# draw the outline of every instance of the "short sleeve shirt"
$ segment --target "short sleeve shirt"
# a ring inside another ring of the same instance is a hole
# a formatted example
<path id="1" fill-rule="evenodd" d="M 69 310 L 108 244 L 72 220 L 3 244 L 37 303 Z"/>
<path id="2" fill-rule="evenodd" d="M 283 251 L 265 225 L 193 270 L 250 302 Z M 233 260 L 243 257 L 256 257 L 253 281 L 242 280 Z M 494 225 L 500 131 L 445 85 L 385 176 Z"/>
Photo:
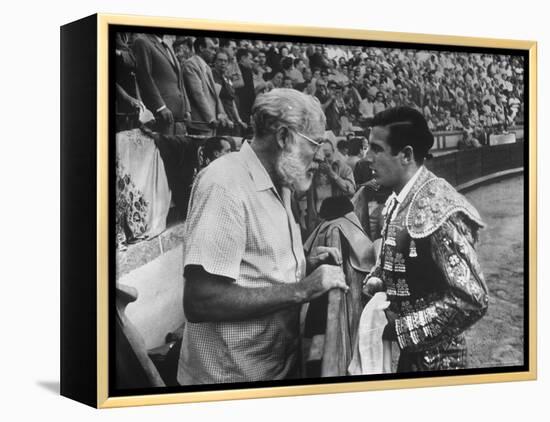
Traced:
<path id="1" fill-rule="evenodd" d="M 270 177 L 251 147 L 245 142 L 240 151 L 218 158 L 198 175 L 192 191 L 184 238 L 184 268 L 189 265 L 200 265 L 209 273 L 229 278 L 238 285 L 247 288 L 265 287 L 301 281 L 305 274 L 305 260 L 300 232 L 290 209 L 290 191 L 283 190 L 282 198 L 276 191 Z M 183 385 L 284 379 L 290 376 L 296 365 L 299 340 L 299 318 L 300 306 L 295 306 L 261 317 L 243 321 L 227 322 L 186 323 L 178 369 L 178 382 Z"/>

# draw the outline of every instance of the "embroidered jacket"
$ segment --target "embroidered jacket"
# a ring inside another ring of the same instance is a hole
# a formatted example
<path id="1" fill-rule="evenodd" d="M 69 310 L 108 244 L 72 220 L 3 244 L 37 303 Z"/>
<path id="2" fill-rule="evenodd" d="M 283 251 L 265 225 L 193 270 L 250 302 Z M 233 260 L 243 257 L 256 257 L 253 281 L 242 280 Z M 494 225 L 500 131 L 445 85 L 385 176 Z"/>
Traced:
<path id="1" fill-rule="evenodd" d="M 484 315 L 488 304 L 488 292 L 478 262 L 474 247 L 478 231 L 483 225 L 477 210 L 445 180 L 438 177 L 423 167 L 419 176 L 390 221 L 389 210 L 385 210 L 385 223 L 382 233 L 382 245 L 377 264 L 369 276 L 377 276 L 383 280 L 390 303 L 390 310 L 396 313 L 395 330 L 400 349 L 404 352 L 417 353 L 422 368 L 414 367 L 420 371 L 426 365 L 445 358 L 442 352 L 466 346 L 458 336 Z M 440 369 L 450 366 L 461 367 L 461 362 L 455 362 L 451 365 L 436 365 L 431 367 Z"/>

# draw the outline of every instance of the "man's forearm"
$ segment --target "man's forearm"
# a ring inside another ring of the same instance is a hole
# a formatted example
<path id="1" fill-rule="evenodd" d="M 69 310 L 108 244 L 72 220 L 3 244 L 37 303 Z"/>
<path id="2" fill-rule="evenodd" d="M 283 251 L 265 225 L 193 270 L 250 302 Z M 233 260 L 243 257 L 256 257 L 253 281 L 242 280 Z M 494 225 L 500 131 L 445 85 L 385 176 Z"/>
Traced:
<path id="1" fill-rule="evenodd" d="M 184 309 L 186 316 L 190 322 L 210 322 L 246 320 L 263 316 L 288 307 L 297 306 L 305 302 L 309 295 L 302 284 L 297 283 L 276 285 L 267 287 L 253 288 L 247 288 L 240 286 L 229 280 L 218 280 L 204 272 L 199 277 L 191 278 L 186 281 L 184 296 Z"/>
<path id="2" fill-rule="evenodd" d="M 333 288 L 339 288 L 347 291 L 344 275 L 340 267 L 331 265 L 319 265 L 314 272 L 298 282 L 272 285 L 267 287 L 251 288 L 239 286 L 232 279 L 208 273 L 200 266 L 195 265 L 187 267 L 185 272 L 184 309 L 186 316 L 190 322 L 206 322 L 239 321 L 262 317 L 285 308 L 296 307 L 321 295 Z"/>
<path id="3" fill-rule="evenodd" d="M 327 110 L 325 109 L 329 107 L 328 106 L 332 103 L 334 99 L 333 98 L 329 98 L 329 100 L 323 104 L 322 105 L 322 110 L 325 111 Z"/>

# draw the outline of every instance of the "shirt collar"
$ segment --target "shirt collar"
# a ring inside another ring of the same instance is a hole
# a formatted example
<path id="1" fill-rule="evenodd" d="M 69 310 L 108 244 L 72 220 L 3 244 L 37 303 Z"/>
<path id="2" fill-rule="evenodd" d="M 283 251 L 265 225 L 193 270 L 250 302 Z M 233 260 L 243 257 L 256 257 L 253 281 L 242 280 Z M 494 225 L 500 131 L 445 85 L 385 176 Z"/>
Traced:
<path id="1" fill-rule="evenodd" d="M 265 168 L 252 148 L 247 141 L 244 141 L 239 152 L 240 157 L 242 161 L 247 168 L 252 179 L 258 191 L 262 191 L 274 188 L 274 184 Z"/>
<path id="2" fill-rule="evenodd" d="M 409 180 L 400 192 L 400 193 L 396 195 L 394 191 L 393 195 L 399 203 L 402 203 L 412 188 L 414 184 L 418 178 L 424 166 L 421 166 Z"/>

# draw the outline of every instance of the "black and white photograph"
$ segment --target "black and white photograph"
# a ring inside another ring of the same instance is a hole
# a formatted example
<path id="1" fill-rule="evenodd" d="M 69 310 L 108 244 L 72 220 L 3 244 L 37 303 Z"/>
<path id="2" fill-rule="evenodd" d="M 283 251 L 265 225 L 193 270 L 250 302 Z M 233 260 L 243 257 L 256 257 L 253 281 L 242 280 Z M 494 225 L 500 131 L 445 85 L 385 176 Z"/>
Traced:
<path id="1" fill-rule="evenodd" d="M 192 30 L 114 26 L 109 31 L 109 130 L 111 203 L 109 248 L 114 262 L 110 284 L 110 392 L 114 395 L 317 384 L 511 372 L 528 370 L 528 194 L 529 188 L 528 53 L 521 50 Z"/>

